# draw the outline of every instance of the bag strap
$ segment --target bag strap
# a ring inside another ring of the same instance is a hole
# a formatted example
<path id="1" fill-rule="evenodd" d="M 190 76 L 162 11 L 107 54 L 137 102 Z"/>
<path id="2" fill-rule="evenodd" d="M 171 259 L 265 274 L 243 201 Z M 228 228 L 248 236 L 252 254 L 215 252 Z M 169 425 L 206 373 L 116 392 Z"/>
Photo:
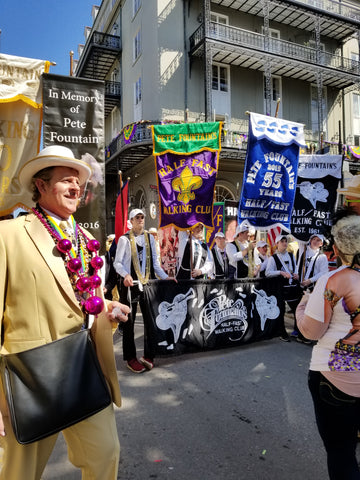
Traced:
<path id="1" fill-rule="evenodd" d="M 281 262 L 277 254 L 275 252 L 273 256 L 276 266 L 277 270 L 281 270 L 282 266 Z"/>
<path id="2" fill-rule="evenodd" d="M 315 264 L 320 254 L 320 252 L 318 252 L 315 256 L 312 266 L 310 273 L 308 277 L 309 278 L 313 277 L 315 268 Z"/>
<path id="3" fill-rule="evenodd" d="M 292 266 L 292 272 L 295 273 L 296 269 L 295 258 L 292 252 L 288 252 L 291 260 Z"/>

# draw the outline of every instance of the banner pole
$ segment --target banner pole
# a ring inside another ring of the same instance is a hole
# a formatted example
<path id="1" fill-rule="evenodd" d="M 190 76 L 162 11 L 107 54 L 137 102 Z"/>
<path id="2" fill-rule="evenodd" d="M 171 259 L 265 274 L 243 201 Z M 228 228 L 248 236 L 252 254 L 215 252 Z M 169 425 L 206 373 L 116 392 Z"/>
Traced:
<path id="1" fill-rule="evenodd" d="M 70 58 L 70 70 L 69 75 L 72 76 L 73 76 L 73 57 L 74 53 L 72 50 L 69 52 Z"/>
<path id="2" fill-rule="evenodd" d="M 190 228 L 189 242 L 190 240 L 190 279 L 192 278 L 193 262 L 193 257 L 192 240 L 192 231 Z"/>
<path id="3" fill-rule="evenodd" d="M 277 104 L 276 108 L 275 117 L 276 118 L 278 117 L 278 113 L 281 100 L 279 97 L 277 100 Z"/>
<path id="4" fill-rule="evenodd" d="M 122 195 L 122 173 L 120 169 L 118 172 L 119 177 L 120 191 L 120 206 L 122 217 L 123 220 L 124 218 L 123 202 Z"/>

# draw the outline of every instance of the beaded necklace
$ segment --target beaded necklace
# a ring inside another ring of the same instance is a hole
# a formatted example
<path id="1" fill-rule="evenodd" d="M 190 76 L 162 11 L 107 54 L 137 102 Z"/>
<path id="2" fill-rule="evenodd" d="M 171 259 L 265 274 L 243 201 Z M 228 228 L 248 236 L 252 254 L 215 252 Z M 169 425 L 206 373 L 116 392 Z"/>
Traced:
<path id="1" fill-rule="evenodd" d="M 146 258 L 145 275 L 142 274 L 140 267 L 136 244 L 135 235 L 131 229 L 129 233 L 129 238 L 131 249 L 131 256 L 134 269 L 138 279 L 143 285 L 147 284 L 149 280 L 150 274 L 150 245 L 149 240 L 148 233 L 144 231 L 144 235 Z"/>
<path id="2" fill-rule="evenodd" d="M 59 252 L 61 253 L 70 281 L 76 296 L 83 310 L 87 314 L 97 315 L 104 309 L 104 303 L 102 299 L 95 295 L 95 289 L 101 285 L 101 279 L 98 273 L 99 269 L 103 266 L 103 260 L 96 254 L 100 247 L 100 243 L 95 239 L 89 239 L 79 225 L 75 221 L 71 215 L 71 217 L 77 242 L 77 250 L 76 252 L 71 242 L 53 219 L 43 211 L 38 203 L 32 210 L 53 239 Z"/>

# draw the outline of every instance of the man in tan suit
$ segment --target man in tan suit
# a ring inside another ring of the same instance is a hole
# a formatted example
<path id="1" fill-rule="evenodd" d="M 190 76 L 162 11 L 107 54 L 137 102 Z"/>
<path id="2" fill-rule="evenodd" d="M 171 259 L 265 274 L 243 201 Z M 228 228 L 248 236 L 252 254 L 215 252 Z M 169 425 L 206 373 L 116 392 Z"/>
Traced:
<path id="1" fill-rule="evenodd" d="M 91 236 L 77 225 L 72 216 L 79 202 L 81 189 L 89 179 L 91 170 L 86 163 L 76 159 L 67 147 L 52 146 L 44 149 L 34 158 L 25 164 L 19 174 L 20 184 L 33 191 L 33 200 L 37 203 L 32 213 L 13 220 L 0 221 L 0 304 L 4 309 L 0 311 L 1 345 L 1 354 L 14 353 L 45 344 L 80 330 L 90 309 L 79 303 L 84 292 L 78 290 L 73 273 L 66 268 L 68 259 L 56 246 L 65 235 L 61 230 L 60 221 L 70 221 L 69 228 L 75 229 L 74 250 L 81 257 L 79 243 L 87 250 Z M 100 412 L 70 427 L 62 432 L 68 446 L 69 460 L 81 470 L 83 480 L 117 480 L 120 448 L 112 404 Z M 4 451 L 4 460 L 0 475 L 0 480 L 39 480 L 54 446 L 57 434 L 27 445 L 20 445 L 14 437 L 3 392 L 0 393 L 0 444 Z M 94 319 L 91 329 L 101 367 L 109 385 L 114 403 L 120 407 L 121 399 L 113 351 L 112 332 L 117 322 L 126 321 L 129 308 L 117 302 L 109 302 Z M 83 275 L 89 275 L 90 250 L 81 256 L 85 265 Z M 102 287 L 100 286 L 89 295 L 103 299 Z"/>

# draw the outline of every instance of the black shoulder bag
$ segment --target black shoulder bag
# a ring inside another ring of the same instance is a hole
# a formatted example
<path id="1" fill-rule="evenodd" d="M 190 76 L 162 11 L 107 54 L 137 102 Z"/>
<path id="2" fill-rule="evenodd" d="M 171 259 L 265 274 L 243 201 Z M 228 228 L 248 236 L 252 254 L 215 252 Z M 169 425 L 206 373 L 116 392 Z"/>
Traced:
<path id="1" fill-rule="evenodd" d="M 111 396 L 99 363 L 91 337 L 89 329 L 85 329 L 52 342 L 26 351 L 0 356 L 0 370 L 3 387 L 8 405 L 13 430 L 18 443 L 25 444 L 34 442 L 58 432 L 102 410 L 111 403 Z"/>

